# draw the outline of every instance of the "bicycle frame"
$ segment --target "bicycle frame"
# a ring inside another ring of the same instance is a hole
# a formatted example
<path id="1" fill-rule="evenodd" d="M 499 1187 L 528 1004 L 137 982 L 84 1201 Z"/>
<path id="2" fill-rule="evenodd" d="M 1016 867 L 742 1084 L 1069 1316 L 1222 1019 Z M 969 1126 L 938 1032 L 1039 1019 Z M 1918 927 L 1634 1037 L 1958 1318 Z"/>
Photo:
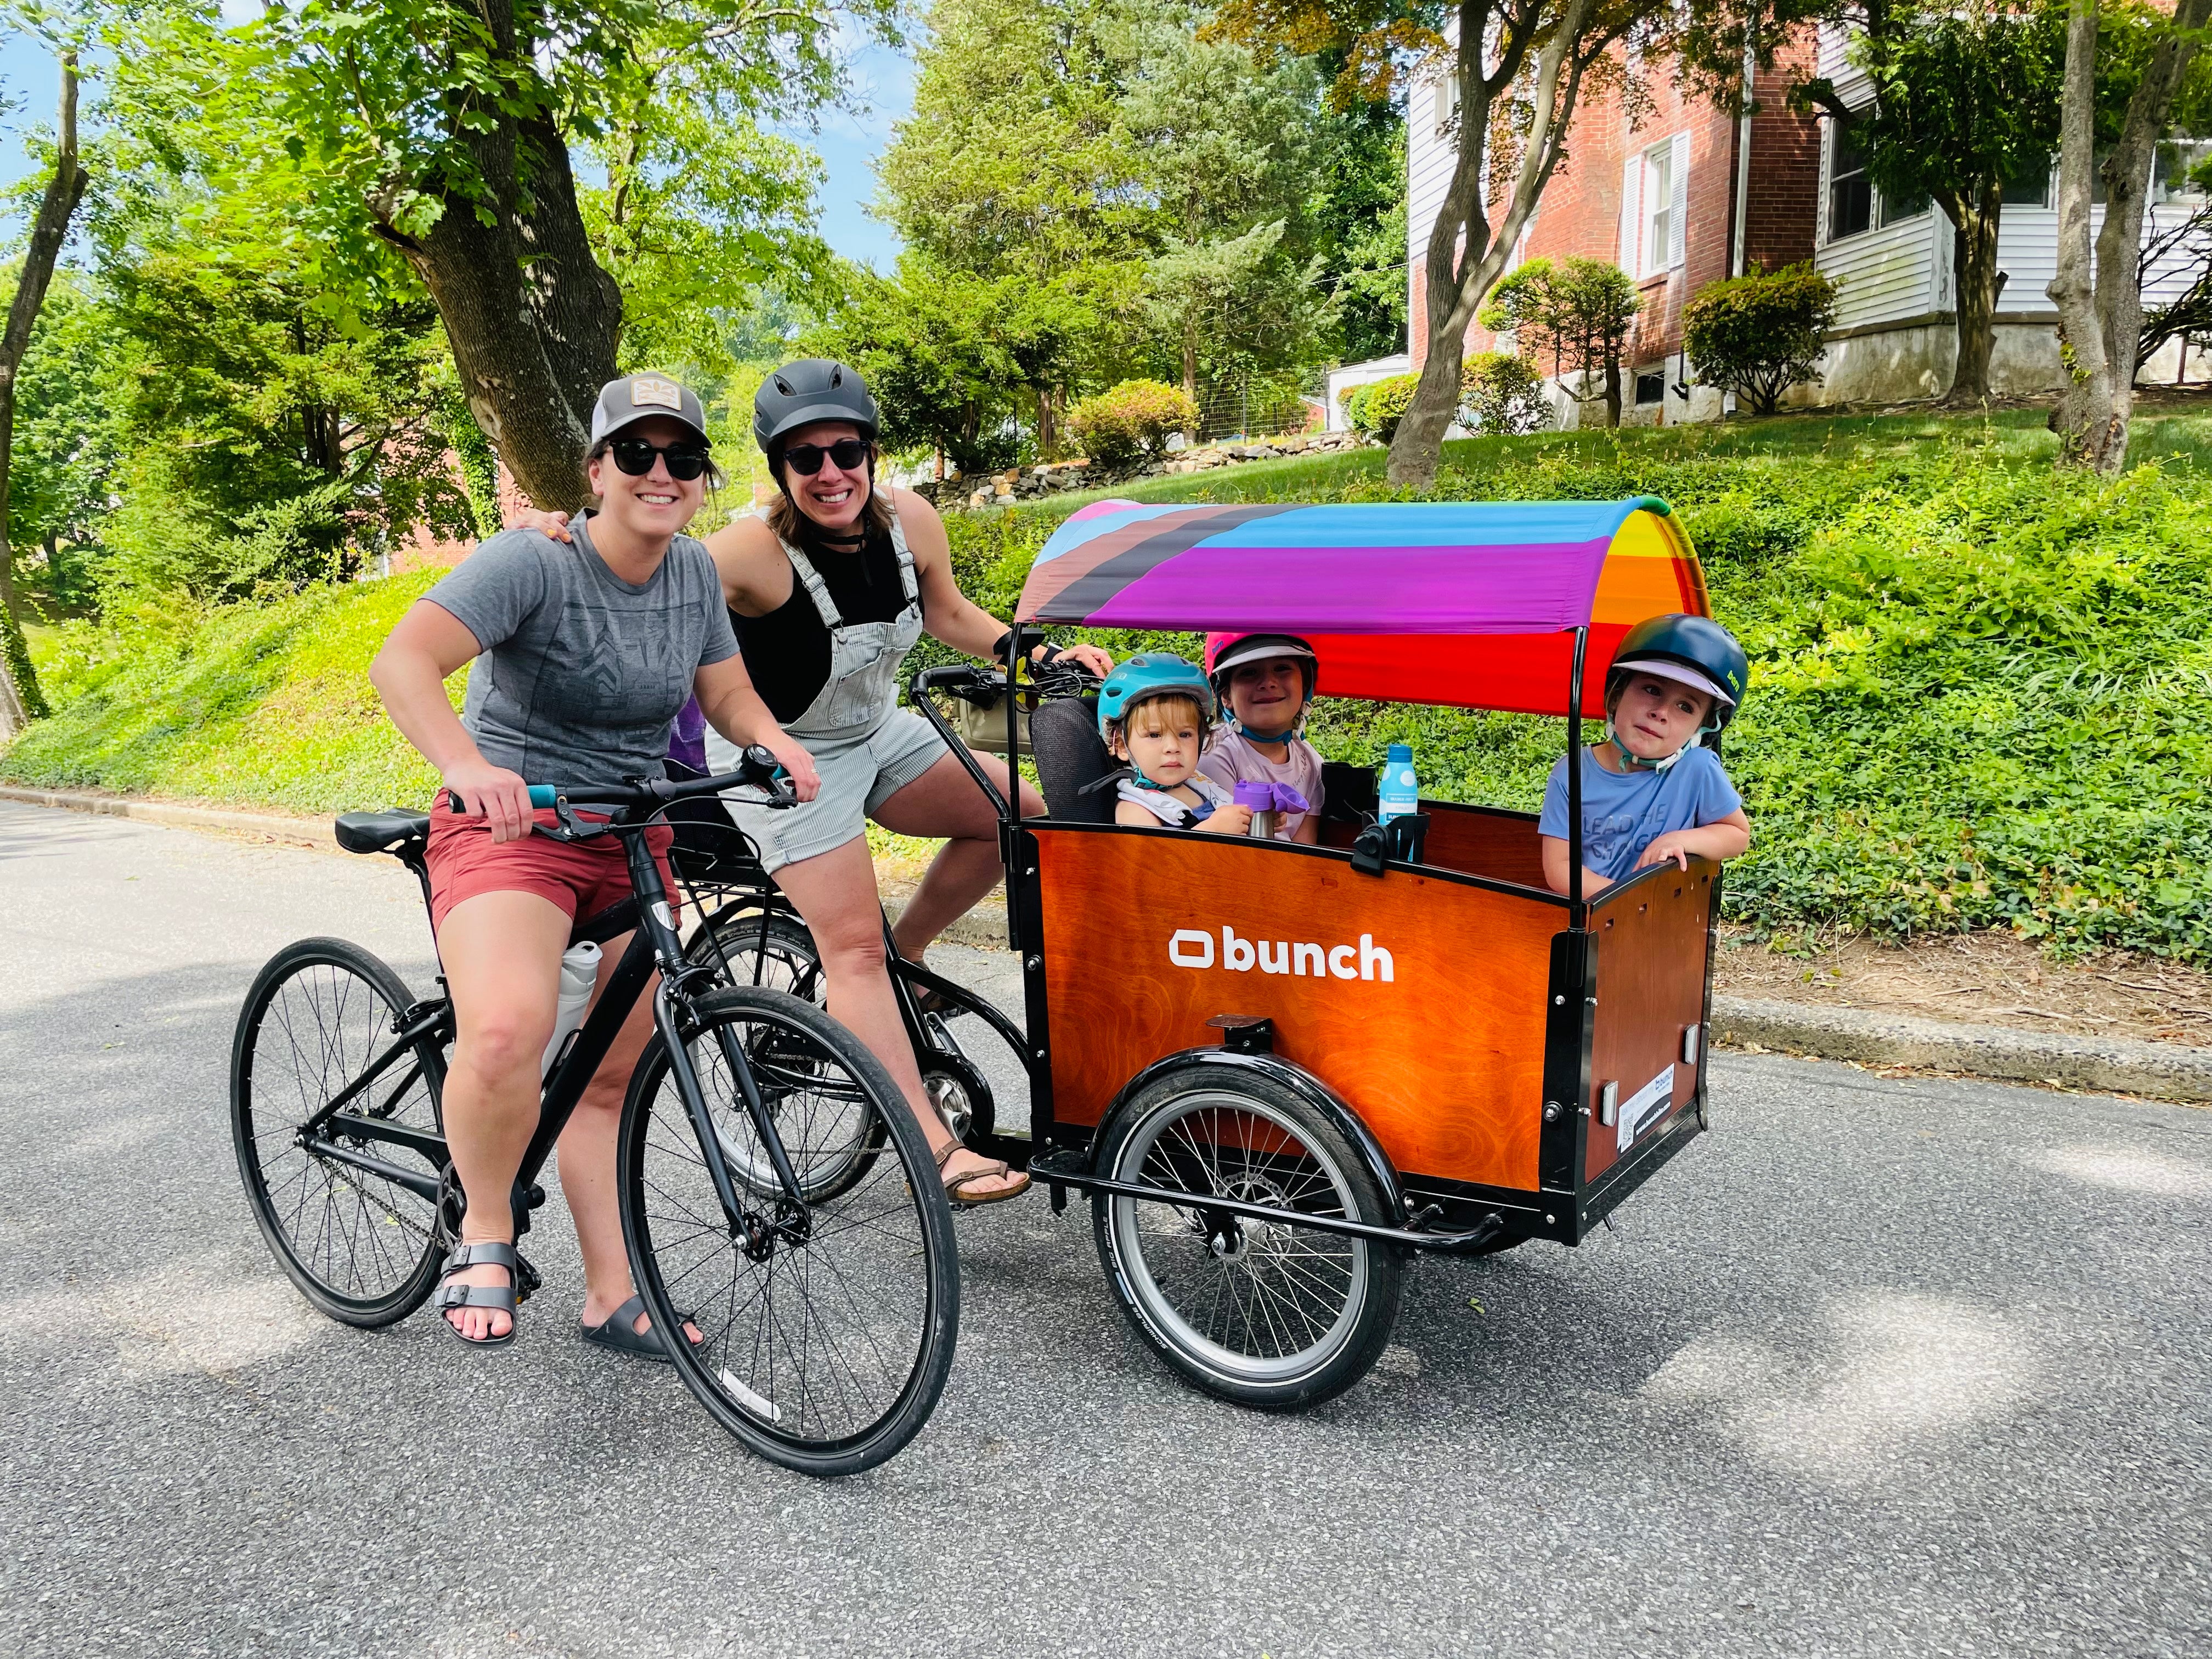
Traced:
<path id="1" fill-rule="evenodd" d="M 612 833 L 621 836 L 638 915 L 628 945 L 589 1015 L 566 1042 L 542 1086 L 539 1119 L 518 1170 L 513 1196 L 517 1237 L 528 1230 L 528 1212 L 544 1200 L 538 1179 L 589 1084 L 608 1055 L 649 979 L 660 975 L 652 1003 L 655 1025 L 668 1051 L 670 1068 L 732 1236 L 760 1247 L 773 1232 L 804 1235 L 807 1211 L 801 1187 L 746 1057 L 726 1026 L 716 1029 L 717 1042 L 782 1191 L 773 1222 L 749 1211 L 739 1197 L 684 1037 L 696 1028 L 686 985 L 717 971 L 708 964 L 686 964 L 660 871 L 647 843 L 647 820 L 628 823 L 617 817 L 603 828 L 584 828 L 572 817 L 564 796 L 556 802 L 566 839 Z M 342 1091 L 300 1127 L 301 1142 L 315 1155 L 363 1170 L 436 1202 L 446 1184 L 451 1154 L 443 1137 L 387 1121 L 373 1107 L 368 1114 L 347 1110 L 422 1041 L 437 1041 L 453 1030 L 453 1016 L 448 998 L 409 1009 L 390 1044 Z M 434 1164 L 440 1173 L 432 1177 L 338 1144 L 331 1134 L 404 1147 Z M 420 1066 L 412 1064 L 385 1097 L 384 1111 L 412 1085 Z"/>

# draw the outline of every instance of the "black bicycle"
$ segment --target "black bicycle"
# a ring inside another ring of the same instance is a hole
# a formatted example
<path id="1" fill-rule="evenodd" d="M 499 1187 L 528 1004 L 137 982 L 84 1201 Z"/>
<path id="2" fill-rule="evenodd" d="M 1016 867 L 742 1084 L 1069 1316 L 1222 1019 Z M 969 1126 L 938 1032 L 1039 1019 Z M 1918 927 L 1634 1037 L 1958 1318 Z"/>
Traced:
<path id="1" fill-rule="evenodd" d="M 809 1000 L 732 977 L 719 962 L 686 959 L 644 831 L 673 804 L 733 788 L 765 789 L 771 805 L 793 801 L 765 750 L 751 750 L 739 772 L 696 780 L 532 790 L 556 815 L 556 839 L 622 838 L 634 896 L 575 928 L 570 943 L 635 934 L 590 1017 L 568 1037 L 544 1077 L 540 1118 L 512 1194 L 518 1243 L 545 1195 L 538 1178 L 581 1093 L 655 970 L 654 1033 L 632 1075 L 621 1123 L 617 1176 L 624 1233 L 636 1285 L 656 1330 L 696 1328 L 702 1340 L 668 1344 L 678 1374 L 719 1423 L 762 1456 L 810 1474 L 851 1474 L 882 1463 L 918 1433 L 939 1397 L 955 1352 L 960 1287 L 950 1211 L 922 1131 L 884 1068 L 862 1043 Z M 402 1320 L 428 1297 L 459 1229 L 465 1200 L 444 1143 L 441 1097 L 454 1022 L 447 996 L 416 1000 L 386 963 L 344 940 L 310 938 L 282 950 L 260 972 L 240 1012 L 232 1062 L 234 1149 L 257 1222 L 285 1272 L 315 1307 L 344 1323 L 373 1328 Z M 349 852 L 391 854 L 416 872 L 428 905 L 427 815 L 383 811 L 340 816 L 336 837 Z M 541 1282 L 526 1258 L 514 1274 L 519 1302 Z"/>

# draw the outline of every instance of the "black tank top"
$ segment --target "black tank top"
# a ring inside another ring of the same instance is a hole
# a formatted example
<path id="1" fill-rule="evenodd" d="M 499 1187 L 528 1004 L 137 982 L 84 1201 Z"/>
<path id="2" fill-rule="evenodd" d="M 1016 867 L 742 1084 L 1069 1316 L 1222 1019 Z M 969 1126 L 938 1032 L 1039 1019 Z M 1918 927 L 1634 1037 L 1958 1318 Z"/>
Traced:
<path id="1" fill-rule="evenodd" d="M 748 674 L 780 725 L 793 721 L 813 702 L 828 682 L 831 656 L 829 634 L 811 595 L 794 568 L 790 599 L 774 611 L 757 618 L 730 613 Z M 895 621 L 905 611 L 906 601 L 890 532 L 872 526 L 860 551 L 828 546 L 811 537 L 799 548 L 816 569 L 845 624 Z"/>

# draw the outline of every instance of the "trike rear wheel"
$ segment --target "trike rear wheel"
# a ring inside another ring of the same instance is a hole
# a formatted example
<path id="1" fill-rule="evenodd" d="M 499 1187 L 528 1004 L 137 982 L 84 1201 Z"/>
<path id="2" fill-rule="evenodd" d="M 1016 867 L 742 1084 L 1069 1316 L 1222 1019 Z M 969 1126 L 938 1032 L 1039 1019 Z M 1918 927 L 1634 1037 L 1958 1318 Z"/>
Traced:
<path id="1" fill-rule="evenodd" d="M 1105 1128 L 1097 1168 L 1105 1178 L 1192 1194 L 1188 1205 L 1103 1194 L 1093 1199 L 1094 1230 L 1102 1264 L 1131 1323 L 1171 1365 L 1201 1389 L 1238 1403 L 1280 1410 L 1307 1407 L 1341 1393 L 1364 1376 L 1387 1342 L 1398 1306 L 1403 1262 L 1394 1248 L 1288 1222 L 1239 1217 L 1204 1206 L 1207 1195 L 1376 1224 L 1389 1224 L 1382 1192 L 1347 1139 L 1327 1117 L 1292 1091 L 1259 1076 L 1224 1084 L 1216 1077 L 1170 1073 L 1125 1104 Z"/>

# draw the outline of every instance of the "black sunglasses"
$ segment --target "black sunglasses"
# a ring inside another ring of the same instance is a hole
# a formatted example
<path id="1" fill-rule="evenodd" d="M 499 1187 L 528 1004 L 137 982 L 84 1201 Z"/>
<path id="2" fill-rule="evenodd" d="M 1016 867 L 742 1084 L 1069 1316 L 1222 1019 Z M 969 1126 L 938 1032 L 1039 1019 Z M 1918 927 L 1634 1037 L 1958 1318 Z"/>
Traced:
<path id="1" fill-rule="evenodd" d="M 633 477 L 644 476 L 652 471 L 656 456 L 664 459 L 671 479 L 687 482 L 698 478 L 708 465 L 708 452 L 693 444 L 656 445 L 643 438 L 617 438 L 608 442 L 607 450 L 622 472 Z"/>
<path id="2" fill-rule="evenodd" d="M 782 453 L 783 462 L 796 472 L 811 477 L 820 473 L 825 456 L 834 461 L 841 471 L 850 471 L 860 467 L 869 453 L 870 445 L 859 438 L 840 439 L 828 445 L 797 444 L 787 447 Z"/>

